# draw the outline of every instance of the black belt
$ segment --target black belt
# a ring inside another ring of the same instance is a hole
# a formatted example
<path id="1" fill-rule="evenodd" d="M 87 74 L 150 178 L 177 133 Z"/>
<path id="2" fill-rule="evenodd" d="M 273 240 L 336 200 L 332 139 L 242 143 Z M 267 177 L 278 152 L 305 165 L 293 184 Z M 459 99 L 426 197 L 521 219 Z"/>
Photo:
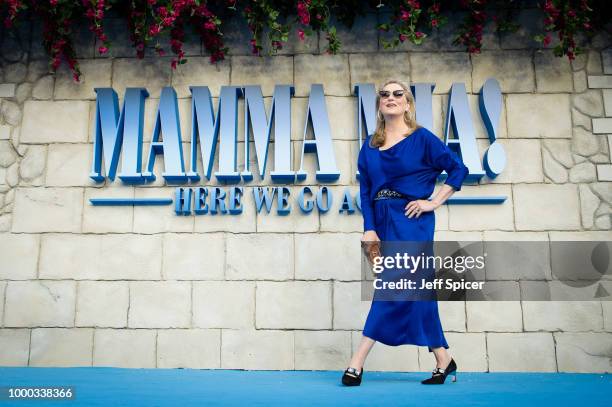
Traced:
<path id="1" fill-rule="evenodd" d="M 378 191 L 374 199 L 375 200 L 394 198 L 407 198 L 407 196 L 403 194 L 396 191 L 389 189 L 385 188 Z"/>

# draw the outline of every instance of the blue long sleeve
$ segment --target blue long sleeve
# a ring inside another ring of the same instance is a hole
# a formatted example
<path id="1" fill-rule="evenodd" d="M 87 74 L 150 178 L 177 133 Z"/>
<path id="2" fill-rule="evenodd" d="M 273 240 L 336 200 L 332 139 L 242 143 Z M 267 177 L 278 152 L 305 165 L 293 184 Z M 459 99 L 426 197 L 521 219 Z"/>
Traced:
<path id="1" fill-rule="evenodd" d="M 369 137 L 366 137 L 366 139 L 361 147 L 358 158 L 358 168 L 360 175 L 359 184 L 360 182 L 360 194 L 361 208 L 364 224 L 364 232 L 370 230 L 375 230 L 373 206 L 370 194 L 371 192 L 371 181 L 368 174 L 366 158 L 364 149 L 368 148 Z"/>
<path id="2" fill-rule="evenodd" d="M 445 184 L 452 186 L 456 191 L 460 191 L 463 183 L 469 172 L 468 168 L 463 163 L 451 149 L 434 134 L 428 131 L 427 132 L 427 141 L 428 139 L 426 156 L 429 164 L 441 172 L 443 169 L 448 174 L 446 181 L 445 179 Z"/>

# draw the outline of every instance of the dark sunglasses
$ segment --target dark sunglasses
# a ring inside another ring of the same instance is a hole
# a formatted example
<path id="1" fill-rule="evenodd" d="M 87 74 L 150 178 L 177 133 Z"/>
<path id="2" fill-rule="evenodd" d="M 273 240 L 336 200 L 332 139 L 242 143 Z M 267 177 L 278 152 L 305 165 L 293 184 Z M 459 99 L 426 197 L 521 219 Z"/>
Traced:
<path id="1" fill-rule="evenodd" d="M 380 90 L 378 93 L 381 98 L 387 98 L 390 96 L 391 92 L 387 90 Z M 393 94 L 396 97 L 400 97 L 404 95 L 405 91 L 403 90 L 395 90 L 394 89 Z"/>

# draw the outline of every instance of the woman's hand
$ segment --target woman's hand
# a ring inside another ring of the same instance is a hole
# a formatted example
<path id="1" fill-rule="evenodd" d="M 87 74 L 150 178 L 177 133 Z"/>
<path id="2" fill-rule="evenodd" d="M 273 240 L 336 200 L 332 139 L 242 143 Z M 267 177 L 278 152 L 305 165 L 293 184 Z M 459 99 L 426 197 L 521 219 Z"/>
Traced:
<path id="1" fill-rule="evenodd" d="M 371 264 L 374 262 L 374 258 L 381 255 L 380 250 L 380 240 L 375 230 L 369 230 L 364 232 L 361 241 L 361 245 L 368 259 Z"/>
<path id="2" fill-rule="evenodd" d="M 428 212 L 433 211 L 441 205 L 434 201 L 424 200 L 415 200 L 408 203 L 405 207 L 405 215 L 412 219 L 415 215 L 417 219 L 423 212 Z"/>

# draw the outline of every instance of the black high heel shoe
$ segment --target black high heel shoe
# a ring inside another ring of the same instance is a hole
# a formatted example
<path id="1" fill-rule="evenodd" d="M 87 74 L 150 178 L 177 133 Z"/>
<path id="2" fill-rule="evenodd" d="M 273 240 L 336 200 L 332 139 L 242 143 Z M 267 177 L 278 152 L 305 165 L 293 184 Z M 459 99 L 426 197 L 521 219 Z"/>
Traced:
<path id="1" fill-rule="evenodd" d="M 447 376 L 452 374 L 453 376 L 452 382 L 456 382 L 456 376 L 457 366 L 454 360 L 452 358 L 448 365 L 446 369 L 435 368 L 432 373 L 432 377 L 421 382 L 423 384 L 443 384 Z"/>
<path id="2" fill-rule="evenodd" d="M 357 373 L 355 368 L 349 367 L 345 370 L 345 371 L 342 377 L 342 383 L 346 386 L 359 386 L 361 383 L 363 372 L 363 366 L 359 373 Z"/>

